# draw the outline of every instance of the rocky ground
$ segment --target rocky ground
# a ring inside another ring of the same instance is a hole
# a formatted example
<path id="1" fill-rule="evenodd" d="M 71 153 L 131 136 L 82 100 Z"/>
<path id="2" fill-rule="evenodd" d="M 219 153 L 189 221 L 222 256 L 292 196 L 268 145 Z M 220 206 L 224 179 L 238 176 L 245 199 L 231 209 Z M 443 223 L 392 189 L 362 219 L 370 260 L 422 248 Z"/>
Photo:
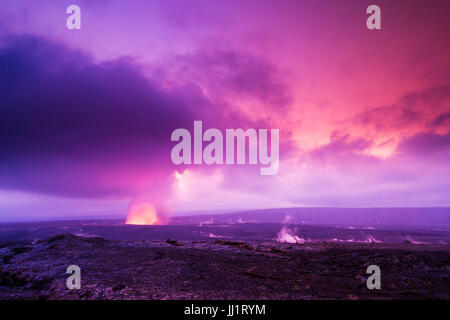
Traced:
<path id="1" fill-rule="evenodd" d="M 97 237 L 87 237 L 77 236 L 69 233 L 55 236 L 31 243 L 19 242 L 3 243 L 0 247 L 0 299 L 424 299 L 450 299 L 450 245 L 416 245 L 406 242 L 402 244 L 391 244 L 335 243 L 319 242 L 303 244 L 290 244 L 271 241 L 234 241 L 215 239 L 207 241 L 112 241 Z M 382 289 L 370 291 L 366 287 L 366 267 L 372 264 L 380 265 Z M 66 267 L 74 264 L 81 267 L 81 290 L 70 290 L 66 289 Z"/>

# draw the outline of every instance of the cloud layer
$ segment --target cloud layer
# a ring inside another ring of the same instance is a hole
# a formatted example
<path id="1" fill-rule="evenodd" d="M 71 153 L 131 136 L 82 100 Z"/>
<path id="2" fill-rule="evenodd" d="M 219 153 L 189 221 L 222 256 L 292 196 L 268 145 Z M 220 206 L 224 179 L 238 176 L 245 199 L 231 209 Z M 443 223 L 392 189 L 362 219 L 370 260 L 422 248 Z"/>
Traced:
<path id="1" fill-rule="evenodd" d="M 368 31 L 364 24 L 365 6 L 358 0 L 342 4 L 326 0 L 314 2 L 288 1 L 250 1 L 238 5 L 223 1 L 104 1 L 79 1 L 83 11 L 83 30 L 70 32 L 64 26 L 65 8 L 63 2 L 6 0 L 0 4 L 0 194 L 0 217 L 12 214 L 28 214 L 17 203 L 35 203 L 35 197 L 46 199 L 38 214 L 53 207 L 58 211 L 66 200 L 80 205 L 73 211 L 90 212 L 96 201 L 169 201 L 174 211 L 217 210 L 300 205 L 361 206 L 450 206 L 449 164 L 450 104 L 450 46 L 447 40 L 450 21 L 442 14 L 450 10 L 449 1 L 434 1 L 432 7 L 424 0 L 413 0 L 406 4 L 381 1 L 383 20 L 382 32 Z M 280 170 L 277 176 L 260 177 L 258 168 L 250 166 L 174 166 L 170 158 L 172 130 L 179 128 L 192 129 L 193 120 L 202 120 L 205 128 L 280 128 Z M 7 200 L 12 191 L 15 204 Z"/>

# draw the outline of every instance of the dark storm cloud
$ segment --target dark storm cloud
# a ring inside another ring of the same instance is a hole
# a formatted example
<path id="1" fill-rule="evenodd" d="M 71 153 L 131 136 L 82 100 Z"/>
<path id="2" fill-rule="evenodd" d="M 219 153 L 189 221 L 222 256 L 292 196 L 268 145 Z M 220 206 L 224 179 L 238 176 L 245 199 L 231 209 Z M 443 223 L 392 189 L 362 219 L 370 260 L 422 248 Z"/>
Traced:
<path id="1" fill-rule="evenodd" d="M 202 120 L 205 128 L 270 128 L 264 119 L 251 119 L 220 99 L 211 100 L 204 95 L 202 89 L 191 81 L 181 81 L 175 82 L 165 78 L 168 72 L 158 65 L 159 77 L 148 79 L 141 68 L 133 59 L 125 57 L 111 61 L 95 62 L 88 54 L 36 36 L 10 36 L 1 40 L 0 54 L 0 189 L 14 189 L 70 196 L 100 196 L 119 195 L 132 196 L 150 189 L 161 191 L 170 187 L 170 177 L 177 168 L 173 166 L 170 157 L 170 135 L 175 128 L 192 129 L 194 120 Z M 199 72 L 215 65 L 228 66 L 219 74 L 207 73 L 211 80 L 218 79 L 217 90 L 223 89 L 224 94 L 246 94 L 271 104 L 283 106 L 289 100 L 286 89 L 275 81 L 270 66 L 256 59 L 245 58 L 237 53 L 223 53 L 208 57 L 199 53 L 207 62 L 191 61 L 191 67 Z M 286 154 L 295 147 L 288 141 L 282 141 L 282 154 Z"/>
<path id="2" fill-rule="evenodd" d="M 22 189 L 57 194 L 84 196 L 132 192 L 164 177 L 170 173 L 170 133 L 178 127 L 191 127 L 193 120 L 216 116 L 221 111 L 203 96 L 200 89 L 194 85 L 164 89 L 144 77 L 139 67 L 129 57 L 107 62 L 96 63 L 87 55 L 35 36 L 11 36 L 3 41 L 0 51 L 0 188 Z"/>

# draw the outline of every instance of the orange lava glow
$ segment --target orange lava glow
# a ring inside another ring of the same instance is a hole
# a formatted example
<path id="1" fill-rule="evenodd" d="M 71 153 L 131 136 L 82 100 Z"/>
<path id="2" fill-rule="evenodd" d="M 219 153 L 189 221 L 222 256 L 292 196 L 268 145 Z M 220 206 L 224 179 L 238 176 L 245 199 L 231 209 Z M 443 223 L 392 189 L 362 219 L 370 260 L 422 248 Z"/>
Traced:
<path id="1" fill-rule="evenodd" d="M 139 204 L 133 205 L 129 208 L 125 224 L 140 225 L 151 225 L 158 224 L 159 220 L 156 209 L 153 204 L 147 203 L 141 203 Z"/>

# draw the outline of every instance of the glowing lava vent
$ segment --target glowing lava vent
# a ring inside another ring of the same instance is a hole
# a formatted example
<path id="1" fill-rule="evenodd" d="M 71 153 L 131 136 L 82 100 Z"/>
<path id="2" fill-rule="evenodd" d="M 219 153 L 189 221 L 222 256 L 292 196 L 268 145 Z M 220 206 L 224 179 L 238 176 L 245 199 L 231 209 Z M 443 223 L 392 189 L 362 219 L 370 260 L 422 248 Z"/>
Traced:
<path id="1" fill-rule="evenodd" d="M 159 220 L 156 209 L 153 204 L 147 203 L 142 203 L 131 205 L 128 211 L 127 218 L 124 224 L 141 225 L 151 225 L 158 224 Z"/>

